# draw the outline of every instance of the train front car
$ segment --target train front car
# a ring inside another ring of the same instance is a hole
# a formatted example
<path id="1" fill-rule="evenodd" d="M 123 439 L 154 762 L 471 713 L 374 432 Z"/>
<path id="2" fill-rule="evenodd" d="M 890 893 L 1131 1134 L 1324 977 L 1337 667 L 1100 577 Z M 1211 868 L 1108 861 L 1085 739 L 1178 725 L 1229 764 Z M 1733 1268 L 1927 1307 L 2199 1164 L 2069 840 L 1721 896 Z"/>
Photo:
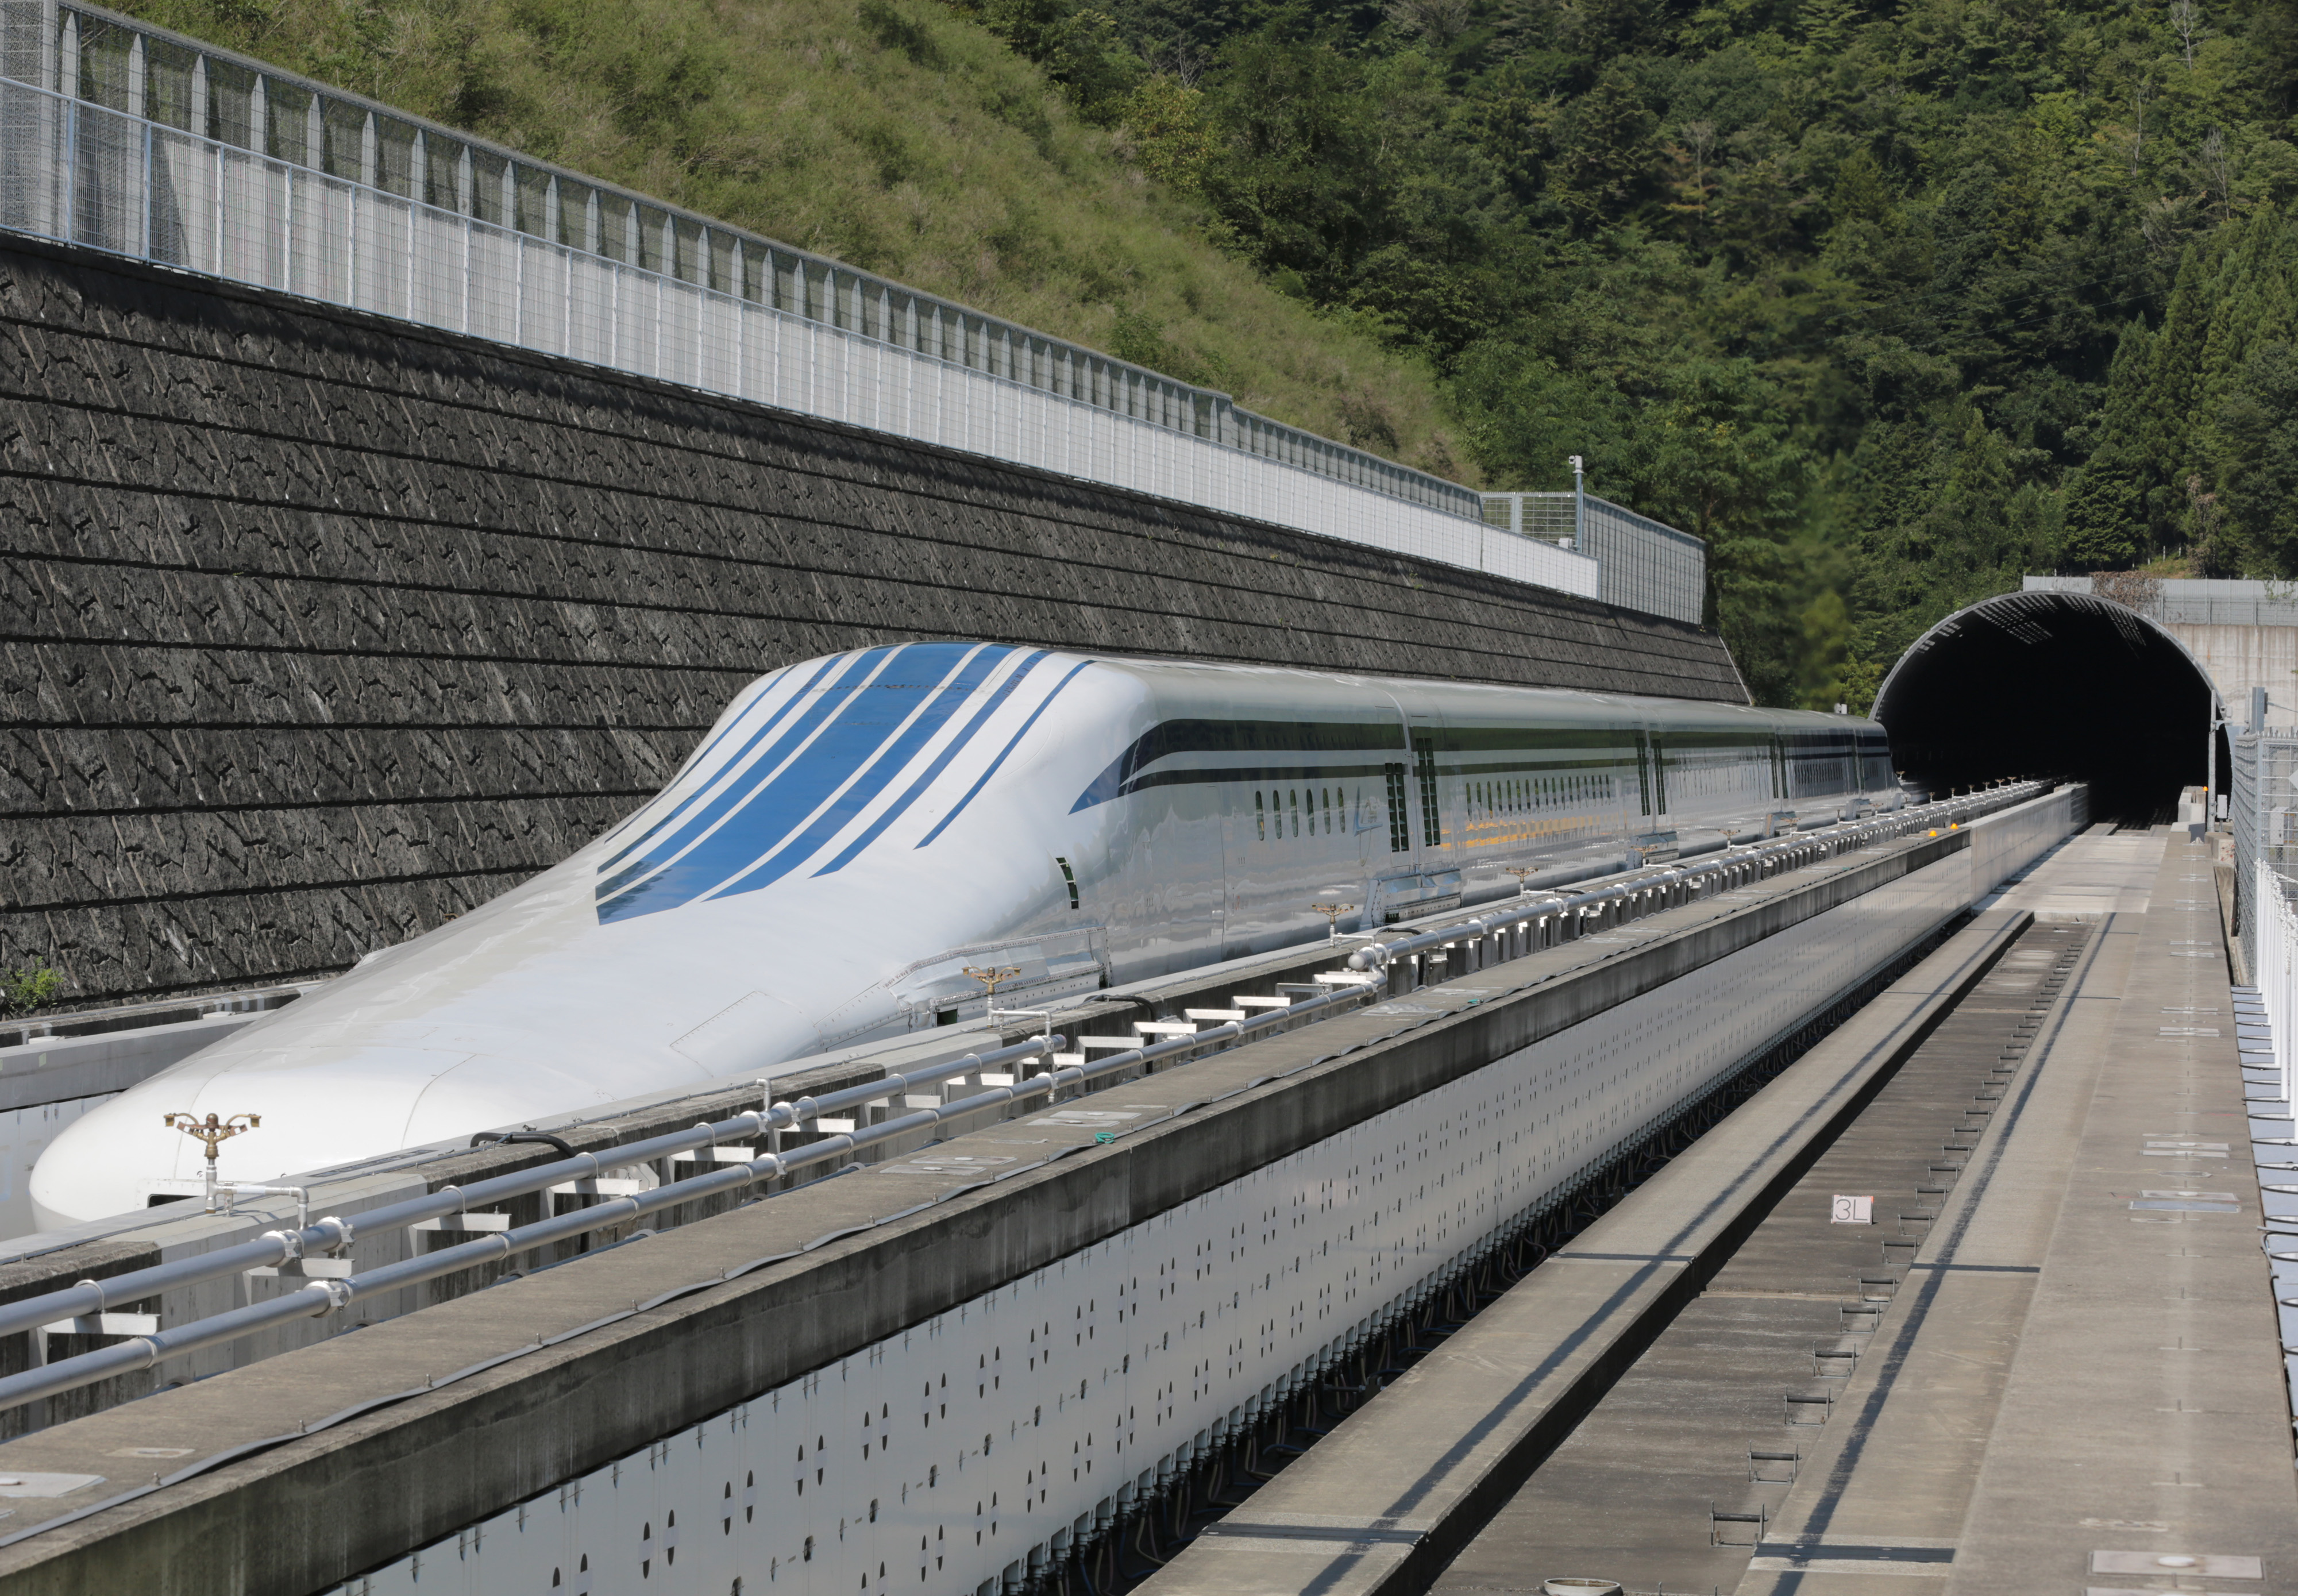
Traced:
<path id="1" fill-rule="evenodd" d="M 1079 928 L 1061 859 L 1108 856 L 1115 809 L 1070 811 L 1070 804 L 1151 718 L 1139 682 L 1074 655 L 983 644 L 928 643 L 855 651 L 776 671 L 741 693 L 668 787 L 624 823 L 552 869 L 439 929 L 368 957 L 346 975 L 86 1114 L 55 1139 L 32 1172 L 29 1192 L 44 1228 L 198 1193 L 203 1148 L 162 1121 L 171 1112 L 260 1115 L 261 1127 L 223 1145 L 219 1167 L 225 1181 L 259 1182 L 377 1157 L 409 1146 L 742 1073 L 981 1006 L 964 950 L 995 946 L 1014 955 L 1043 930 L 1028 979 L 1065 990 L 1101 984 L 1103 950 Z"/>

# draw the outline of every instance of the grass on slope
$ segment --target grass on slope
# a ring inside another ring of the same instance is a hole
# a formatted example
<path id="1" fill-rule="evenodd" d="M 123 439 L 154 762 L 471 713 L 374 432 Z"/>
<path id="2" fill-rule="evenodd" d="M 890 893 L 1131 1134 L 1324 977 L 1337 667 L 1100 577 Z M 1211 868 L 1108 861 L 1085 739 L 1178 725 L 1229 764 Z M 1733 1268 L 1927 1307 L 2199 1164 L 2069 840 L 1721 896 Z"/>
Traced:
<path id="1" fill-rule="evenodd" d="M 1205 218 L 1126 162 L 1118 134 L 1079 122 L 1039 70 L 987 31 L 925 0 L 126 0 L 136 16 L 1026 324 L 1230 393 L 1244 407 L 1462 481 L 1471 469 L 1450 441 L 1429 372 L 1360 330 L 1279 294 L 1207 242 Z"/>

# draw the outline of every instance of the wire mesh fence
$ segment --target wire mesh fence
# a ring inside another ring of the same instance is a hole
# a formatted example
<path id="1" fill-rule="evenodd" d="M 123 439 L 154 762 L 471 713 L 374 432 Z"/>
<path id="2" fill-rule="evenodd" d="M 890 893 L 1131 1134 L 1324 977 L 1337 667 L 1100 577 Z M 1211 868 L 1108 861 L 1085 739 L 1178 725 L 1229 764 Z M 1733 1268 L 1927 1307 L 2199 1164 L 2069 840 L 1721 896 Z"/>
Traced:
<path id="1" fill-rule="evenodd" d="M 92 7 L 40 0 L 0 0 L 0 227 L 275 290 L 1584 595 L 1600 595 L 1598 559 L 1489 525 L 1476 492 L 1261 417 L 1211 392 L 674 208 Z"/>
<path id="2" fill-rule="evenodd" d="M 1553 543 L 1596 559 L 1600 571 L 1599 595 L 1603 601 L 1697 624 L 1703 619 L 1706 575 L 1706 545 L 1700 539 L 1592 494 L 1558 492 L 1484 495 L 1486 523 L 1524 536 Z"/>

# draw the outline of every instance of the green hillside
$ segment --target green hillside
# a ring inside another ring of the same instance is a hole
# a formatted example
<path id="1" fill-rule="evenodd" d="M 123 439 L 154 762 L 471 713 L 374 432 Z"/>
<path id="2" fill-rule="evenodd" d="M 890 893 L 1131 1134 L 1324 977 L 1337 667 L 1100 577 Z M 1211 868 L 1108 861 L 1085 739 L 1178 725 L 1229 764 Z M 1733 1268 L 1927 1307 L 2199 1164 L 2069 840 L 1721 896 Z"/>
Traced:
<path id="1" fill-rule="evenodd" d="M 1234 393 L 1252 407 L 1493 488 L 1566 486 L 1567 455 L 1587 456 L 1591 487 L 1710 540 L 1717 621 L 1765 701 L 1864 704 L 1897 652 L 1931 620 L 2038 570 L 2129 567 L 2298 576 L 2298 0 L 167 0 L 143 14 Z"/>

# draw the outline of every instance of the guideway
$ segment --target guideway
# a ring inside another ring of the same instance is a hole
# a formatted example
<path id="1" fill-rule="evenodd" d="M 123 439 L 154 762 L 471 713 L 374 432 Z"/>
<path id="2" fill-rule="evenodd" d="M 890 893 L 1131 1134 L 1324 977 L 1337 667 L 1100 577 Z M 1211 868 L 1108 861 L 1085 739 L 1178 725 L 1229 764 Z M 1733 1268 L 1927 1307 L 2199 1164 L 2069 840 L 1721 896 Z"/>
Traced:
<path id="1" fill-rule="evenodd" d="M 639 1588 L 1026 1592 L 1099 1574 L 1198 1481 L 1243 1455 L 1326 1379 L 1426 1317 L 1492 1257 L 1612 1178 L 1612 1167 L 1710 1102 L 2065 834 L 2085 798 L 2078 788 L 2014 802 L 1965 830 L 1879 826 L 1795 844 L 1777 873 L 1662 872 L 1562 942 L 1525 938 L 1509 900 L 1416 954 L 1399 927 L 1386 980 L 1328 1019 L 1208 1054 L 1112 1070 L 1106 1089 L 957 1128 L 880 1122 L 886 1161 L 325 1340 L 44 1429 L 0 1445 L 0 1476 L 27 1481 L 0 1526 L 0 1590 L 108 1589 L 190 1592 L 408 1592 Z M 1798 1138 L 1752 1148 L 1741 1189 L 1757 1195 L 1792 1172 Z M 1856 1104 L 1864 1078 L 1853 1071 L 1805 1117 L 1823 1125 Z M 59 1362 L 16 1378 L 73 1402 L 80 1373 Z M 359 1294 L 360 1230 L 349 1273 L 300 1288 Z M 358 1513 L 312 1512 L 339 1490 L 358 1491 Z M 285 1288 L 251 1279 L 252 1307 Z"/>
<path id="2" fill-rule="evenodd" d="M 1154 1592 L 1533 1592 L 1558 1576 L 1616 1583 L 1630 1592 L 1740 1591 L 1745 1596 L 1916 1596 L 1931 1590 L 2252 1592 L 2298 1589 L 2298 1497 L 2276 1328 L 2266 1286 L 2232 1008 L 2215 905 L 2186 883 L 2209 872 L 2206 846 L 2167 831 L 2116 835 L 2102 825 L 2067 845 L 1892 989 L 1207 1531 L 1142 1589 Z M 1869 1199 L 1869 1223 L 1836 1223 L 1846 1197 Z"/>

